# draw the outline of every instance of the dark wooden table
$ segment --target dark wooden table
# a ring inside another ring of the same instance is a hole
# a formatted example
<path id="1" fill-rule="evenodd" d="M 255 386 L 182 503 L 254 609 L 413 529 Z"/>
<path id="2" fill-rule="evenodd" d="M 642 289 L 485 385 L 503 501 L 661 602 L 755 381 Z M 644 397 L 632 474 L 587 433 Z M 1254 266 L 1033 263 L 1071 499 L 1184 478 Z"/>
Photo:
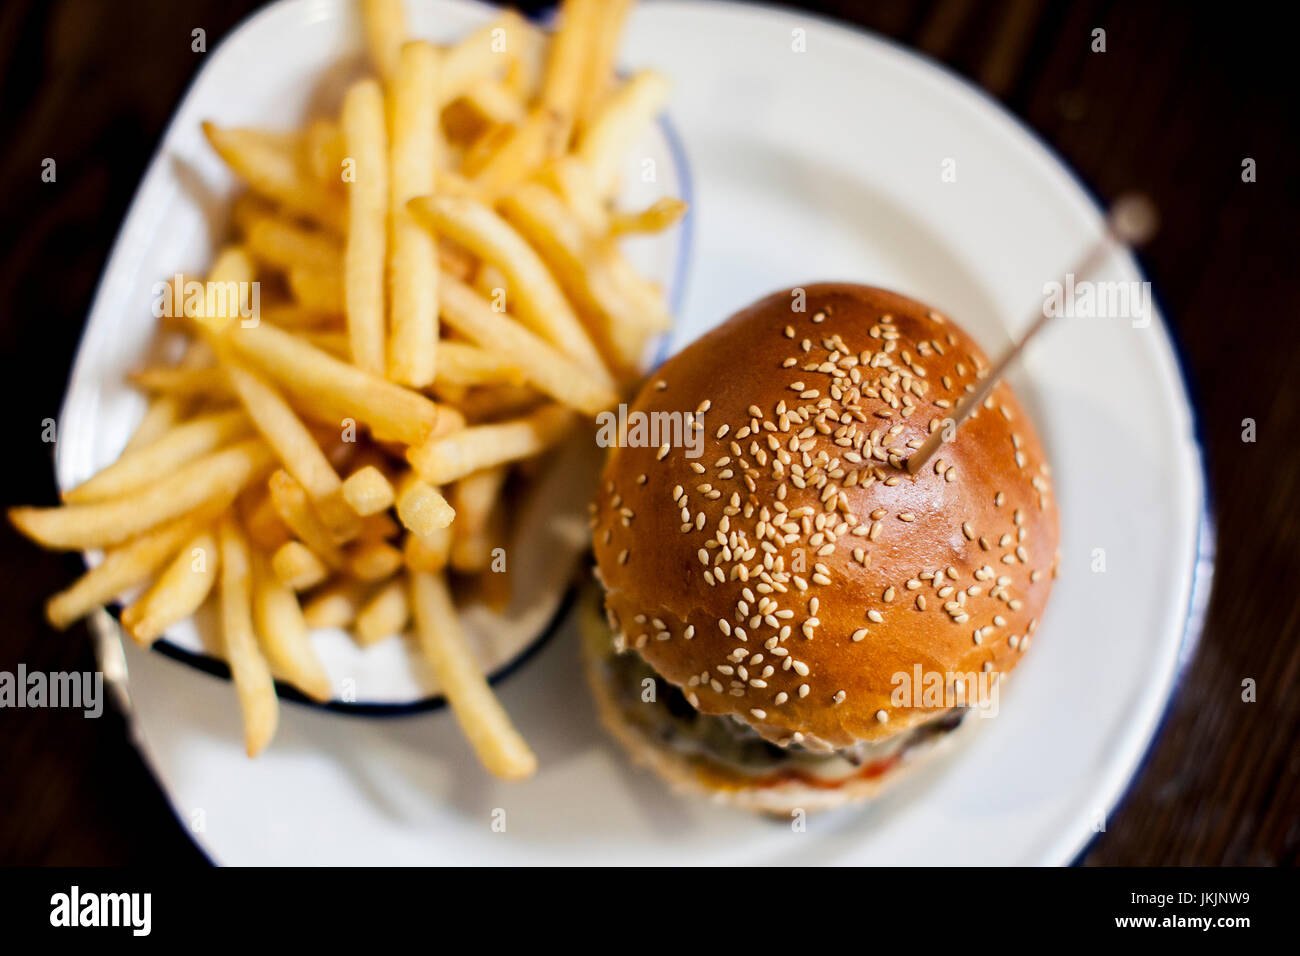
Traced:
<path id="1" fill-rule="evenodd" d="M 1296 91 L 1287 33 L 1261 12 L 1189 13 L 1182 3 L 1038 3 L 1031 0 L 894 0 L 807 4 L 915 47 L 978 83 L 1036 130 L 1103 197 L 1136 187 L 1151 193 L 1163 212 L 1164 228 L 1143 259 L 1184 352 L 1196 393 L 1217 509 L 1219 556 L 1207 627 L 1159 738 L 1121 807 L 1084 857 L 1093 864 L 1294 864 L 1300 854 L 1300 447 L 1300 329 L 1294 249 L 1300 207 Z M 55 417 L 91 294 L 129 201 L 167 120 L 203 57 L 191 51 L 191 30 L 205 28 L 210 47 L 257 3 L 248 0 L 9 0 L 0 9 L 0 185 L 0 349 L 8 444 L 3 470 L 4 503 L 53 501 L 50 449 L 40 439 L 42 419 Z M 58 864 L 202 862 L 127 738 L 121 718 L 84 719 L 73 711 L 0 710 L 0 862 Z M 29 547 L 5 526 L 0 532 L 0 669 L 85 670 L 94 668 L 85 629 L 56 634 L 42 621 L 42 598 L 68 580 L 77 562 Z M 1240 700 L 1245 677 L 1259 685 L 1256 703 Z M 1106 53 L 1090 50 L 1095 28 L 1106 30 Z M 1242 162 L 1256 160 L 1257 182 L 1242 182 Z M 57 161 L 55 183 L 40 179 L 46 157 Z M 1257 442 L 1241 440 L 1246 418 L 1257 424 Z"/>

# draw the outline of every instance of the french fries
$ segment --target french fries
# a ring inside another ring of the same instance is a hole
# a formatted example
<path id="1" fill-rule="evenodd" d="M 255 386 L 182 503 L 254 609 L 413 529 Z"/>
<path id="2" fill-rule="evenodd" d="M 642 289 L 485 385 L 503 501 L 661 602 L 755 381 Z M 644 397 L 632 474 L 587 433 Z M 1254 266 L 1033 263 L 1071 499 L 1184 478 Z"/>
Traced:
<path id="1" fill-rule="evenodd" d="M 420 197 L 408 205 L 420 221 L 464 246 L 500 270 L 508 282 L 507 300 L 512 311 L 531 328 L 589 370 L 603 384 L 609 384 L 609 377 L 590 334 L 583 326 L 555 279 L 535 251 L 498 215 L 486 205 L 466 197 Z"/>
<path id="2" fill-rule="evenodd" d="M 411 198 L 433 192 L 435 167 L 441 150 L 437 143 L 437 53 L 430 44 L 411 42 L 401 48 L 392 97 L 391 203 L 392 245 L 389 263 L 390 303 L 389 378 L 414 387 L 428 386 L 434 379 L 438 335 L 437 320 L 437 258 L 435 237 L 416 223 L 405 205 Z"/>
<path id="3" fill-rule="evenodd" d="M 445 52 L 443 56 L 441 102 L 445 105 L 464 95 L 480 84 L 505 72 L 522 51 L 526 34 L 532 29 L 516 11 L 507 11 L 495 20 L 488 23 L 468 35 Z"/>
<path id="4" fill-rule="evenodd" d="M 296 591 L 305 591 L 328 579 L 331 570 L 319 557 L 299 540 L 289 540 L 280 545 L 273 554 L 272 567 L 278 578 L 287 586 Z"/>
<path id="5" fill-rule="evenodd" d="M 499 503 L 509 471 L 504 466 L 495 466 L 472 473 L 457 481 L 452 487 L 452 498 L 458 519 L 452 526 L 451 566 L 461 572 L 481 572 L 488 568 L 494 541 L 492 522 L 495 515 L 502 514 Z"/>
<path id="6" fill-rule="evenodd" d="M 582 136 L 576 153 L 592 171 L 597 189 L 602 197 L 611 194 L 616 184 L 619 163 L 628 149 L 666 102 L 669 91 L 668 81 L 661 75 L 648 70 L 637 74 L 603 104 Z"/>
<path id="7" fill-rule="evenodd" d="M 250 252 L 254 258 L 274 268 L 288 272 L 295 268 L 317 273 L 335 273 L 339 271 L 343 255 L 342 245 L 334 236 L 302 227 L 273 216 L 261 216 L 254 219 L 245 230 L 245 240 Z"/>
<path id="8" fill-rule="evenodd" d="M 368 465 L 359 469 L 342 482 L 343 497 L 358 515 L 365 516 L 382 513 L 394 504 L 395 492 L 387 477 L 375 465 Z"/>
<path id="9" fill-rule="evenodd" d="M 303 487 L 311 498 L 315 510 L 336 541 L 346 541 L 357 534 L 360 524 L 357 515 L 343 498 L 341 480 L 310 433 L 283 398 L 263 379 L 237 360 L 229 359 L 225 363 L 228 376 L 248 415 L 282 464 Z"/>
<path id="10" fill-rule="evenodd" d="M 253 578 L 252 599 L 253 621 L 267 660 L 273 672 L 292 684 L 308 696 L 319 701 L 328 701 L 332 695 L 331 682 L 310 641 L 307 624 L 295 593 L 273 573 L 265 556 L 253 551 L 251 566 Z"/>
<path id="11" fill-rule="evenodd" d="M 219 555 L 216 538 L 212 530 L 205 527 L 181 547 L 172 561 L 145 595 L 123 611 L 121 619 L 124 627 L 139 644 L 147 646 L 157 639 L 172 625 L 194 614 L 207 598 L 216 581 L 219 564 Z"/>
<path id="12" fill-rule="evenodd" d="M 550 447 L 565 435 L 574 422 L 574 417 L 569 410 L 559 406 L 550 405 L 516 421 L 470 427 L 445 437 L 438 437 L 408 451 L 408 460 L 422 478 L 432 484 L 443 484 L 460 478 L 479 470 L 532 457 Z"/>
<path id="13" fill-rule="evenodd" d="M 441 576 L 413 570 L 409 575 L 412 609 L 421 648 L 438 679 L 466 736 L 483 764 L 496 776 L 509 780 L 523 779 L 534 774 L 537 764 L 536 757 L 510 722 L 509 718 L 492 692 L 468 645 L 445 581 Z"/>
<path id="14" fill-rule="evenodd" d="M 383 375 L 385 368 L 385 308 L 384 285 L 388 200 L 388 148 L 383 95 L 379 83 L 366 78 L 354 84 L 345 94 L 342 111 L 342 125 L 350 163 L 348 231 L 344 259 L 344 289 L 347 323 L 353 360 L 360 369 L 376 375 Z"/>
<path id="15" fill-rule="evenodd" d="M 663 103 L 667 83 L 651 72 L 623 81 L 615 71 L 617 43 L 631 0 L 565 0 L 553 36 L 509 10 L 443 49 L 409 34 L 402 0 L 358 0 L 368 65 L 344 90 L 341 105 L 286 133 L 204 123 L 205 138 L 245 186 L 228 210 L 232 234 L 197 287 L 198 275 L 167 276 L 172 305 L 160 321 L 167 335 L 189 338 L 179 363 L 144 367 L 129 377 L 150 399 L 144 419 L 118 459 L 66 493 L 57 508 L 10 508 L 10 522 L 34 541 L 52 549 L 105 551 L 99 563 L 47 602 L 47 617 L 62 629 L 104 603 L 123 598 L 122 625 L 141 646 L 212 606 L 243 718 L 245 748 L 251 757 L 266 748 L 278 725 L 276 678 L 323 702 L 336 690 L 311 638 L 314 628 L 346 628 L 363 649 L 411 629 L 476 753 L 489 772 L 508 780 L 533 774 L 537 761 L 496 700 L 461 623 L 452 591 L 491 608 L 510 598 L 511 582 L 494 558 L 517 502 L 542 467 L 537 460 L 583 420 L 615 406 L 637 375 L 646 340 L 668 324 L 662 293 L 620 254 L 619 237 L 661 231 L 680 221 L 685 205 L 669 198 L 635 211 L 613 205 L 621 159 Z"/>
<path id="16" fill-rule="evenodd" d="M 376 438 L 410 444 L 421 442 L 431 434 L 452 431 L 463 425 L 463 419 L 454 409 L 441 407 L 425 397 L 334 357 L 291 334 L 263 323 L 255 328 L 233 330 L 230 340 L 237 350 L 292 392 L 315 404 L 318 410 L 326 411 L 332 421 L 341 425 L 348 417 L 367 426 Z"/>
<path id="17" fill-rule="evenodd" d="M 336 232 L 341 232 L 346 219 L 346 210 L 342 204 L 316 185 L 299 167 L 295 145 L 251 130 L 235 128 L 222 128 L 210 123 L 203 123 L 203 130 L 209 142 L 222 158 L 255 192 L 296 215 L 302 216 Z"/>
<path id="18" fill-rule="evenodd" d="M 386 638 L 400 634 L 405 628 L 411 616 L 404 579 L 396 578 L 384 584 L 367 599 L 356 615 L 354 633 L 359 645 L 368 646 Z"/>
<path id="19" fill-rule="evenodd" d="M 437 489 L 413 475 L 408 473 L 397 496 L 396 503 L 397 512 L 402 524 L 416 534 L 422 536 L 433 534 L 437 530 L 451 526 L 457 513 Z"/>
<path id="20" fill-rule="evenodd" d="M 18 507 L 9 510 L 10 519 L 20 531 L 48 548 L 62 550 L 82 550 L 119 544 L 168 520 L 219 502 L 229 503 L 245 485 L 265 472 L 271 465 L 271 453 L 259 439 L 249 439 L 202 457 L 144 487 L 112 500 L 47 508 Z"/>
<path id="21" fill-rule="evenodd" d="M 220 523 L 219 534 L 221 573 L 220 595 L 223 647 L 243 713 L 246 751 L 250 757 L 259 754 L 269 742 L 278 723 L 278 705 L 271 672 L 257 641 L 252 618 L 250 556 L 247 542 L 234 520 L 228 516 Z"/>
<path id="22" fill-rule="evenodd" d="M 405 16 L 400 0 L 361 0 L 362 14 L 370 58 L 380 76 L 387 82 L 391 82 L 399 69 L 398 63 L 403 40 L 406 33 Z"/>
<path id="23" fill-rule="evenodd" d="M 71 586 L 50 599 L 46 606 L 47 617 L 53 626 L 63 629 L 122 592 L 144 581 L 173 554 L 202 523 L 202 517 L 190 515 L 144 534 L 125 546 L 108 552 L 100 564 L 88 571 Z"/>
<path id="24" fill-rule="evenodd" d="M 83 503 L 111 499 L 145 487 L 164 474 L 251 432 L 251 423 L 241 411 L 235 410 L 202 415 L 176 426 L 142 448 L 124 453 L 118 460 L 87 481 L 65 493 L 63 497 L 66 503 Z"/>
<path id="25" fill-rule="evenodd" d="M 600 4 L 608 0 L 565 0 L 560 11 L 559 28 L 551 44 L 550 54 L 546 64 L 540 103 L 549 113 L 557 118 L 558 128 L 550 151 L 552 155 L 566 150 L 583 96 L 583 85 L 587 75 L 586 59 L 594 41 Z"/>

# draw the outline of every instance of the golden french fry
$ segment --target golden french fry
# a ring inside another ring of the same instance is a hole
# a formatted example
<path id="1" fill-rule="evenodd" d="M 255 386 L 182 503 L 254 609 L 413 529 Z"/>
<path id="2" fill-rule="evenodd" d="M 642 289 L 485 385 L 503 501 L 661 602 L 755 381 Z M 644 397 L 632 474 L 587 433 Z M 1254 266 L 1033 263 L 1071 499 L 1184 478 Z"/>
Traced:
<path id="1" fill-rule="evenodd" d="M 570 211 L 581 223 L 585 232 L 591 236 L 602 236 L 609 231 L 610 216 L 604 200 L 599 193 L 592 171 L 577 156 L 568 155 L 550 160 L 534 174 L 534 180 L 546 186 L 563 199 Z"/>
<path id="2" fill-rule="evenodd" d="M 365 542 L 380 540 L 386 540 L 398 536 L 401 532 L 401 526 L 388 512 L 384 511 L 367 516 L 362 519 L 362 530 L 358 540 Z"/>
<path id="3" fill-rule="evenodd" d="M 464 390 L 465 394 L 456 399 L 457 406 L 471 424 L 483 424 L 503 421 L 507 419 L 524 417 L 550 402 L 548 397 L 528 386 L 497 385 Z"/>
<path id="4" fill-rule="evenodd" d="M 491 79 L 481 83 L 465 94 L 464 99 L 484 120 L 492 124 L 511 124 L 521 122 L 525 117 L 527 111 L 524 100 L 501 80 Z"/>
<path id="5" fill-rule="evenodd" d="M 449 563 L 458 571 L 475 572 L 486 570 L 491 562 L 491 552 L 495 543 L 492 524 L 493 516 L 503 516 L 500 499 L 509 470 L 502 465 L 470 474 L 451 485 L 452 500 L 456 511 L 456 520 L 452 527 L 452 546 Z"/>
<path id="6" fill-rule="evenodd" d="M 571 215 L 561 199 L 540 184 L 524 183 L 503 200 L 500 207 L 503 215 L 531 244 L 550 268 L 569 297 L 589 320 L 589 326 L 609 365 L 624 379 L 637 374 L 647 335 L 661 324 L 661 316 L 643 316 L 626 296 L 607 265 L 603 249 L 585 233 L 577 217 Z"/>
<path id="7" fill-rule="evenodd" d="M 433 382 L 438 338 L 437 317 L 437 258 L 435 237 L 415 221 L 405 205 L 410 199 L 434 191 L 434 170 L 441 151 L 437 144 L 437 52 L 426 42 L 407 43 L 401 50 L 392 93 L 391 205 L 392 245 L 389 258 L 390 326 L 388 373 L 392 380 L 419 388 Z"/>
<path id="8" fill-rule="evenodd" d="M 522 49 L 526 33 L 534 29 L 516 11 L 508 11 L 469 34 L 445 52 L 443 57 L 440 99 L 444 105 L 464 95 L 480 84 L 503 73 Z"/>
<path id="9" fill-rule="evenodd" d="M 174 624 L 193 615 L 207 598 L 217 579 L 219 556 L 216 538 L 212 530 L 205 528 L 185 542 L 170 563 L 147 592 L 122 612 L 121 623 L 139 645 L 148 646 Z"/>
<path id="10" fill-rule="evenodd" d="M 187 404 L 178 397 L 164 395 L 152 399 L 145 415 L 123 450 L 123 454 L 141 449 L 167 432 L 181 417 Z M 178 365 L 183 368 L 200 367 L 211 363 L 211 352 L 204 342 L 191 341 Z"/>
<path id="11" fill-rule="evenodd" d="M 216 367 L 204 368 L 164 367 L 146 369 L 131 373 L 129 377 L 132 383 L 147 391 L 184 400 L 207 397 L 211 398 L 228 399 L 235 397 L 223 370 Z"/>
<path id="12" fill-rule="evenodd" d="M 388 579 L 403 566 L 403 553 L 384 540 L 372 540 L 358 544 L 348 555 L 348 570 L 356 579 L 367 582 L 375 582 Z"/>
<path id="13" fill-rule="evenodd" d="M 179 396 L 169 395 L 160 395 L 151 399 L 144 415 L 123 450 L 123 455 L 140 450 L 170 431 L 183 415 L 184 403 Z"/>
<path id="14" fill-rule="evenodd" d="M 663 231 L 680 221 L 688 209 L 688 204 L 682 200 L 670 197 L 663 197 L 646 209 L 636 212 L 627 212 L 615 213 L 610 220 L 610 231 L 612 235 L 619 236 L 631 233 L 650 233 Z"/>
<path id="15" fill-rule="evenodd" d="M 505 36 L 512 52 L 511 61 L 501 82 L 521 103 L 532 103 L 539 98 L 545 73 L 549 40 L 547 34 L 540 28 L 516 14 L 507 28 Z"/>
<path id="16" fill-rule="evenodd" d="M 351 169 L 347 239 L 344 256 L 344 290 L 347 321 L 354 363 L 361 369 L 382 376 L 385 368 L 385 330 L 384 285 L 388 200 L 388 148 L 383 95 L 377 81 L 366 79 L 353 84 L 344 96 L 341 122 Z"/>
<path id="17" fill-rule="evenodd" d="M 345 360 L 350 356 L 350 343 L 346 332 L 327 331 L 307 331 L 299 333 L 299 337 L 321 351 L 325 352 L 338 359 Z"/>
<path id="18" fill-rule="evenodd" d="M 353 623 L 362 605 L 366 589 L 361 583 L 347 578 L 339 578 L 313 593 L 303 606 L 304 619 L 311 629 L 345 628 Z"/>
<path id="19" fill-rule="evenodd" d="M 408 569 L 431 572 L 437 572 L 443 570 L 449 562 L 452 534 L 450 527 L 439 529 L 425 536 L 408 533 L 403 543 L 404 561 Z"/>
<path id="20" fill-rule="evenodd" d="M 284 470 L 277 470 L 272 473 L 268 482 L 271 500 L 279 516 L 298 538 L 305 545 L 329 568 L 336 570 L 343 566 L 344 558 L 331 533 L 312 508 L 308 494 L 301 484 Z"/>
<path id="21" fill-rule="evenodd" d="M 262 320 L 278 327 L 294 331 L 309 332 L 317 332 L 330 331 L 339 325 L 340 313 L 310 308 L 295 303 L 288 305 L 278 305 L 262 308 L 261 315 Z M 339 332 L 344 341 L 346 344 L 346 333 Z"/>
<path id="22" fill-rule="evenodd" d="M 246 437 L 251 433 L 251 424 L 242 411 L 234 410 L 204 415 L 177 426 L 144 448 L 123 454 L 113 463 L 85 482 L 63 494 L 67 503 L 83 503 L 117 497 L 151 484 L 163 475 L 235 439 Z"/>
<path id="23" fill-rule="evenodd" d="M 631 0 L 603 0 L 598 5 L 592 30 L 593 36 L 589 38 L 583 80 L 578 93 L 576 112 L 579 123 L 584 124 L 590 121 L 597 107 L 605 98 L 614 79 L 614 66 L 618 50 L 618 43 L 626 18 L 631 6 Z"/>
<path id="24" fill-rule="evenodd" d="M 403 525 L 418 535 L 427 536 L 439 529 L 450 526 L 456 517 L 456 512 L 438 490 L 412 473 L 404 476 L 397 494 L 396 505 L 399 518 Z"/>
<path id="25" fill-rule="evenodd" d="M 365 602 L 357 614 L 353 629 L 355 638 L 360 645 L 368 646 L 386 638 L 400 634 L 405 628 L 410 617 L 410 612 L 404 576 L 398 576 L 380 586 Z"/>
<path id="26" fill-rule="evenodd" d="M 296 591 L 306 591 L 329 578 L 330 570 L 313 551 L 301 542 L 296 540 L 290 540 L 285 542 L 274 551 L 271 562 L 275 574 L 286 586 Z"/>
<path id="27" fill-rule="evenodd" d="M 165 522 L 218 501 L 227 506 L 242 488 L 270 468 L 272 461 L 271 452 L 260 439 L 249 439 L 197 459 L 150 484 L 124 496 L 106 501 L 49 508 L 18 507 L 10 509 L 9 518 L 22 533 L 50 549 L 76 550 L 112 546 Z"/>
<path id="28" fill-rule="evenodd" d="M 319 118 L 309 123 L 302 142 L 301 163 L 316 181 L 333 191 L 341 185 L 340 173 L 346 150 L 343 135 L 337 124 L 331 120 Z"/>
<path id="29" fill-rule="evenodd" d="M 616 404 L 619 397 L 611 382 L 580 365 L 505 313 L 496 311 L 471 288 L 445 272 L 442 277 L 441 308 L 444 321 L 458 332 L 521 370 L 527 381 L 553 398 L 592 417 Z"/>
<path id="30" fill-rule="evenodd" d="M 440 269 L 443 273 L 452 275 L 463 281 L 467 281 L 474 273 L 477 261 L 472 253 L 457 244 L 445 239 L 439 238 L 438 243 L 438 260 Z M 462 195 L 469 194 L 462 192 L 456 192 Z"/>
<path id="31" fill-rule="evenodd" d="M 215 509 L 209 508 L 187 515 L 145 533 L 121 547 L 109 551 L 97 566 L 89 570 L 70 586 L 50 598 L 46 606 L 46 617 L 55 628 L 64 629 L 91 611 L 149 578 L 208 520 L 215 515 Z"/>
<path id="32" fill-rule="evenodd" d="M 534 456 L 556 443 L 565 435 L 574 423 L 574 415 L 568 408 L 551 404 L 524 418 L 498 424 L 472 426 L 451 435 L 433 439 L 420 446 L 409 448 L 407 459 L 424 480 L 435 485 L 448 483 L 482 469 Z"/>
<path id="33" fill-rule="evenodd" d="M 576 151 L 578 156 L 591 169 L 599 195 L 608 196 L 616 185 L 619 165 L 629 149 L 662 108 L 669 94 L 669 84 L 662 75 L 651 71 L 638 72 L 603 103 L 582 135 Z"/>
<path id="34" fill-rule="evenodd" d="M 293 141 L 247 129 L 218 127 L 211 123 L 203 123 L 203 130 L 209 142 L 227 164 L 255 191 L 295 214 L 319 223 L 340 233 L 346 221 L 346 210 L 336 198 L 322 190 L 302 173 L 297 162 L 297 148 Z"/>
<path id="35" fill-rule="evenodd" d="M 185 295 L 182 301 L 184 315 L 195 322 L 204 337 L 211 332 L 223 332 L 238 320 L 242 325 L 248 317 L 255 325 L 259 318 L 255 307 L 260 310 L 260 299 L 256 302 L 252 299 L 255 268 L 252 258 L 241 246 L 230 246 L 221 250 L 207 279 L 201 284 L 202 294 Z"/>
<path id="36" fill-rule="evenodd" d="M 257 217 L 248 224 L 245 235 L 247 247 L 254 258 L 274 268 L 287 271 L 297 268 L 323 273 L 338 272 L 342 268 L 343 247 L 335 235 L 305 228 L 272 216 Z"/>
<path id="37" fill-rule="evenodd" d="M 439 347 L 438 384 L 461 386 L 510 384 L 519 385 L 525 381 L 524 371 L 494 350 L 456 341 L 443 341 Z"/>
<path id="38" fill-rule="evenodd" d="M 264 551 L 273 552 L 292 538 L 292 532 L 280 517 L 271 500 L 268 488 L 257 489 L 251 488 L 245 492 L 241 510 L 241 520 L 247 534 L 254 545 Z"/>
<path id="39" fill-rule="evenodd" d="M 275 204 L 253 191 L 245 191 L 237 196 L 232 204 L 230 218 L 231 225 L 235 233 L 245 237 L 253 223 L 259 219 L 276 215 L 277 209 Z"/>
<path id="40" fill-rule="evenodd" d="M 541 105 L 561 123 L 561 131 L 554 144 L 553 155 L 566 151 L 582 97 L 582 89 L 586 74 L 585 64 L 589 55 L 601 0 L 564 0 L 559 14 L 559 28 L 552 39 L 541 91 Z"/>
<path id="41" fill-rule="evenodd" d="M 220 591 L 222 631 L 224 648 L 243 714 L 246 749 L 250 758 L 260 753 L 270 741 L 278 722 L 278 705 L 271 672 L 255 637 L 251 609 L 250 557 L 248 545 L 235 521 L 228 516 L 220 524 L 219 533 L 221 574 Z"/>
<path id="42" fill-rule="evenodd" d="M 342 315 L 345 309 L 345 296 L 342 276 L 338 273 L 296 267 L 289 270 L 288 281 L 290 291 L 296 303 L 306 310 L 333 315 Z"/>
<path id="43" fill-rule="evenodd" d="M 273 673 L 292 684 L 309 697 L 318 701 L 328 701 L 333 695 L 331 681 L 310 641 L 307 624 L 295 593 L 274 574 L 265 556 L 259 552 L 252 552 L 253 589 L 252 594 L 253 621 L 264 653 Z"/>
<path id="44" fill-rule="evenodd" d="M 366 425 L 377 439 L 416 445 L 431 434 L 451 431 L 463 426 L 463 418 L 453 409 L 438 405 L 425 397 L 333 357 L 289 333 L 264 323 L 254 328 L 238 328 L 229 339 L 238 350 L 305 403 L 312 405 L 324 419 L 343 424 L 346 418 Z"/>
<path id="45" fill-rule="evenodd" d="M 465 197 L 419 197 L 408 205 L 419 220 L 452 239 L 500 269 L 508 281 L 509 308 L 526 324 L 599 378 L 603 384 L 611 384 L 596 346 L 540 257 L 510 225 L 486 205 Z"/>
<path id="46" fill-rule="evenodd" d="M 406 38 L 407 30 L 401 0 L 362 0 L 361 8 L 368 52 L 372 63 L 385 82 L 392 82 L 399 69 L 399 52 Z"/>
<path id="47" fill-rule="evenodd" d="M 494 695 L 469 647 L 445 581 L 441 576 L 413 570 L 410 575 L 410 600 L 421 648 L 434 672 L 466 736 L 484 766 L 496 776 L 511 780 L 524 779 L 536 771 L 537 760 L 527 744 L 512 725 L 508 716 Z"/>
<path id="48" fill-rule="evenodd" d="M 383 512 L 393 504 L 395 497 L 393 486 L 379 469 L 372 465 L 366 465 L 356 471 L 343 481 L 343 496 L 347 502 L 358 515 L 367 516 Z"/>
<path id="49" fill-rule="evenodd" d="M 539 107 L 529 112 L 521 122 L 512 125 L 499 142 L 488 145 L 476 156 L 473 166 L 467 158 L 466 170 L 474 169 L 471 183 L 478 195 L 492 198 L 501 195 L 528 176 L 549 155 L 551 142 L 561 134 L 562 126 L 558 116 L 544 108 Z"/>
<path id="50" fill-rule="evenodd" d="M 358 517 L 343 498 L 341 481 L 310 432 L 276 390 L 255 372 L 237 360 L 227 356 L 224 360 L 229 379 L 244 406 L 246 412 L 284 467 L 306 491 L 318 515 L 336 542 L 350 540 L 360 529 Z"/>

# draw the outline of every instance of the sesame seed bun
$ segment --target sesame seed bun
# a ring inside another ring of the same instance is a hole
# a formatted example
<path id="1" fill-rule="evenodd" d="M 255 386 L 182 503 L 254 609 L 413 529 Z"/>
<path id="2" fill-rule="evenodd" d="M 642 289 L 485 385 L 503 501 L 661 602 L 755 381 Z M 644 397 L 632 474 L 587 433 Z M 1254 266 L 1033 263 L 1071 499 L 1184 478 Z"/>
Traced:
<path id="1" fill-rule="evenodd" d="M 615 640 L 638 654 L 702 713 L 737 716 L 773 744 L 825 751 L 885 740 L 950 709 L 937 701 L 895 700 L 900 674 L 1007 673 L 1020 660 L 1046 604 L 1057 564 L 1058 524 L 1047 462 L 1029 419 L 1005 382 L 915 476 L 906 472 L 906 460 L 990 366 L 985 354 L 956 324 L 913 299 L 855 284 L 826 283 L 775 293 L 739 313 L 677 355 L 651 376 L 632 406 L 632 413 L 701 412 L 702 443 L 636 446 L 631 431 L 609 454 L 592 516 L 595 555 Z"/>

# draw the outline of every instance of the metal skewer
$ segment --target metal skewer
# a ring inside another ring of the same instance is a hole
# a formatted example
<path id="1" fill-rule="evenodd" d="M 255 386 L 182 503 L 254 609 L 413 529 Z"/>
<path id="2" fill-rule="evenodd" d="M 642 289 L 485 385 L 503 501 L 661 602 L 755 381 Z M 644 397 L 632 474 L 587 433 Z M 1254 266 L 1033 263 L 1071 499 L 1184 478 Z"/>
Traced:
<path id="1" fill-rule="evenodd" d="M 1088 277 L 1119 247 L 1139 245 L 1154 236 L 1158 223 L 1158 216 L 1153 203 L 1143 194 L 1127 194 L 1114 202 L 1107 217 L 1105 232 L 1066 277 L 1073 275 L 1076 283 Z M 1033 318 L 1026 332 L 1004 351 L 975 389 L 959 402 L 948 422 L 931 433 L 923 445 L 906 460 L 908 473 L 916 474 L 933 455 L 942 443 L 955 435 L 955 430 L 985 401 L 1008 367 L 1021 353 L 1032 339 L 1046 326 L 1055 314 L 1041 307 Z"/>

